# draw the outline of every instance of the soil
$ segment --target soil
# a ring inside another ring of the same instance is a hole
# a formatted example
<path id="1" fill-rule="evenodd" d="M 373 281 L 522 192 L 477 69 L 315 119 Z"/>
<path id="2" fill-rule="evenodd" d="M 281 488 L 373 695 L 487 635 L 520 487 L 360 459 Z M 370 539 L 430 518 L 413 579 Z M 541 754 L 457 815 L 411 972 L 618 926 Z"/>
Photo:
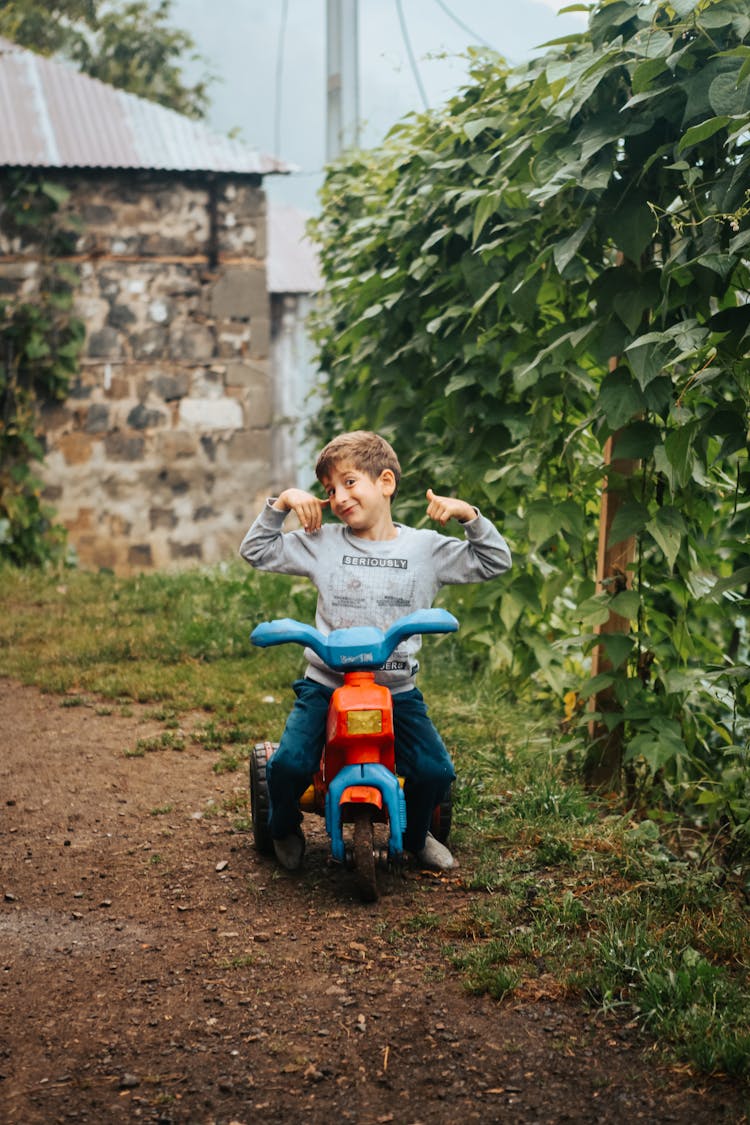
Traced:
<path id="1" fill-rule="evenodd" d="M 458 872 L 439 877 L 411 868 L 387 879 L 378 903 L 362 905 L 347 872 L 330 864 L 322 821 L 307 817 L 308 846 L 304 874 L 288 875 L 259 854 L 225 809 L 243 803 L 246 779 L 243 773 L 215 774 L 215 756 L 187 737 L 186 748 L 128 756 L 139 740 L 164 728 L 144 707 L 110 714 L 95 700 L 83 706 L 1 679 L 2 753 L 0 760 L 0 1121 L 9 1123 L 126 1122 L 197 1123 L 201 1125 L 349 1121 L 359 1125 L 476 1122 L 746 1122 L 747 1091 L 723 1079 L 707 1080 L 665 1063 L 653 1044 L 618 1014 L 603 1016 L 562 995 L 549 965 L 532 987 L 504 1003 L 468 995 L 444 954 L 447 935 L 435 921 L 457 915 L 474 898 Z M 187 732 L 207 718 L 196 715 L 184 724 Z"/>

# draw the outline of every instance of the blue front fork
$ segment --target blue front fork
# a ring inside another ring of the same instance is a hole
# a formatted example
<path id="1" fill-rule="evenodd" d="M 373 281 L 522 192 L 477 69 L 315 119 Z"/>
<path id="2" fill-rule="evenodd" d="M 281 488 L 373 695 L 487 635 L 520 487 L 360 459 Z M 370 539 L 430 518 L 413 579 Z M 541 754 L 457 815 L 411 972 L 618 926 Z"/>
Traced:
<path id="1" fill-rule="evenodd" d="M 390 857 L 399 856 L 403 850 L 403 834 L 406 828 L 406 807 L 404 795 L 397 777 L 390 771 L 377 763 L 344 766 L 331 782 L 326 793 L 325 820 L 334 859 L 343 863 L 345 856 L 341 817 L 341 797 L 345 789 L 351 786 L 367 785 L 379 790 L 388 813 L 390 828 L 388 848 Z"/>

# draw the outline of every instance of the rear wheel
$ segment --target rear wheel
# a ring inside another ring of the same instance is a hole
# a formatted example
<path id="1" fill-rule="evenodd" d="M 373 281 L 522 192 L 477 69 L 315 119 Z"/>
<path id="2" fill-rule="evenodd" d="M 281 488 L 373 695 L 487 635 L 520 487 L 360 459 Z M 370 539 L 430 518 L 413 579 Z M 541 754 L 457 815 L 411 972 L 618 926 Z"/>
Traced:
<path id="1" fill-rule="evenodd" d="M 254 745 L 250 758 L 249 769 L 251 813 L 255 846 L 257 850 L 263 854 L 273 854 L 273 841 L 269 827 L 270 805 L 266 773 L 268 760 L 276 748 L 275 744 L 265 742 Z"/>
<path id="2" fill-rule="evenodd" d="M 452 822 L 452 789 L 449 790 L 444 800 L 434 809 L 430 830 L 433 836 L 441 843 L 446 844 L 450 833 Z"/>
<path id="3" fill-rule="evenodd" d="M 368 807 L 354 807 L 353 814 L 354 831 L 353 835 L 355 876 L 360 896 L 364 902 L 374 902 L 378 896 L 374 848 L 372 815 Z"/>

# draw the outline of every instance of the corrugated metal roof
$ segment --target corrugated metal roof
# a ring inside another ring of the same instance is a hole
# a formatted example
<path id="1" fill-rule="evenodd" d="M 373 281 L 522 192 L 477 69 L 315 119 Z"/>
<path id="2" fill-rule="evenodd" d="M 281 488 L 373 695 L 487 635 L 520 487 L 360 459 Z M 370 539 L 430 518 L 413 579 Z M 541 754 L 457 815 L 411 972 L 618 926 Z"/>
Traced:
<path id="1" fill-rule="evenodd" d="M 322 289 L 322 280 L 317 252 L 314 244 L 306 233 L 305 226 L 310 216 L 291 206 L 268 202 L 268 235 L 267 282 L 269 293 L 315 293 Z"/>
<path id="2" fill-rule="evenodd" d="M 293 167 L 276 158 L 259 153 L 247 145 L 212 132 L 203 125 L 165 107 L 113 87 L 81 73 L 68 64 L 41 56 L 0 37 L 0 166 L 59 168 L 126 168 L 146 170 L 218 172 L 232 174 L 264 174 L 293 171 Z"/>

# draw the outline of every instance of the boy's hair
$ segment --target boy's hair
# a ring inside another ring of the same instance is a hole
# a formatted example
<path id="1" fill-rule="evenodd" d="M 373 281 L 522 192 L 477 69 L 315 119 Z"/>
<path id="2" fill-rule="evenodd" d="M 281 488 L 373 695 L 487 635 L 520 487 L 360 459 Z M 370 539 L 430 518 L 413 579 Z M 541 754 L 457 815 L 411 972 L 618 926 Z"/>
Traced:
<path id="1" fill-rule="evenodd" d="M 360 430 L 339 435 L 328 443 L 319 454 L 316 462 L 315 471 L 318 481 L 330 475 L 332 470 L 343 461 L 348 461 L 356 469 L 369 475 L 373 480 L 377 480 L 381 473 L 387 469 L 391 470 L 395 477 L 397 488 L 401 474 L 401 468 L 394 450 L 386 440 L 376 433 Z"/>

